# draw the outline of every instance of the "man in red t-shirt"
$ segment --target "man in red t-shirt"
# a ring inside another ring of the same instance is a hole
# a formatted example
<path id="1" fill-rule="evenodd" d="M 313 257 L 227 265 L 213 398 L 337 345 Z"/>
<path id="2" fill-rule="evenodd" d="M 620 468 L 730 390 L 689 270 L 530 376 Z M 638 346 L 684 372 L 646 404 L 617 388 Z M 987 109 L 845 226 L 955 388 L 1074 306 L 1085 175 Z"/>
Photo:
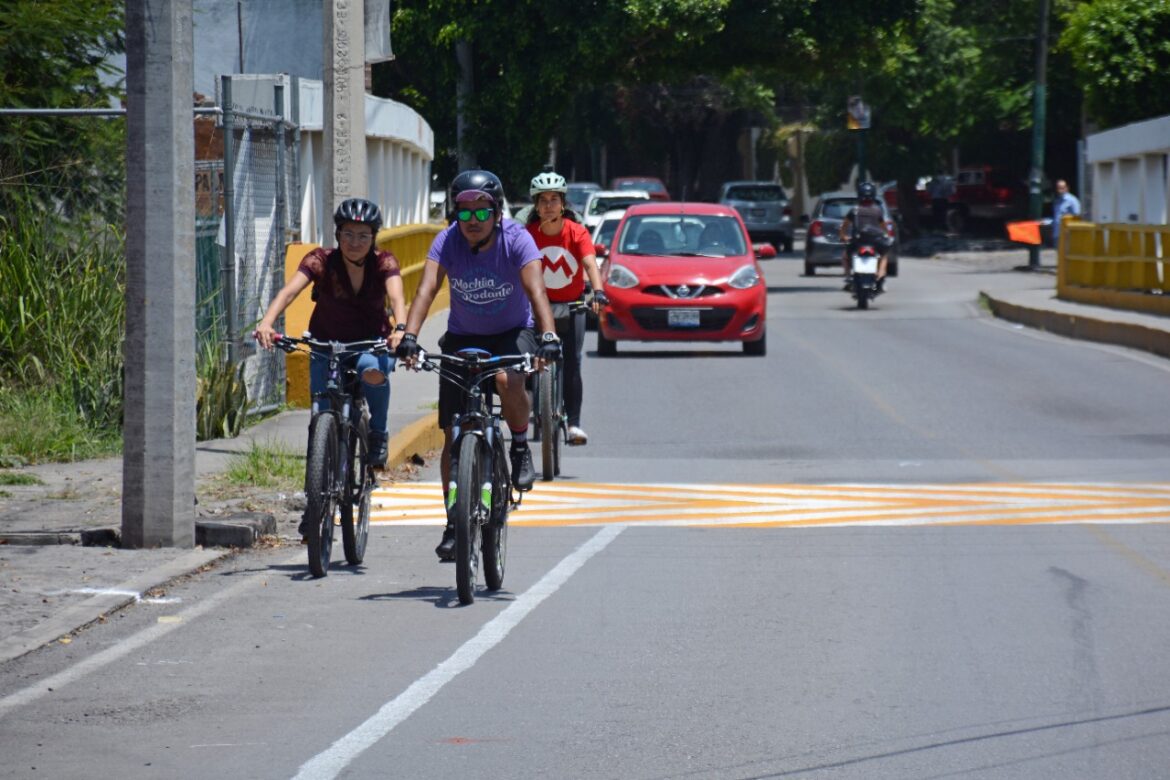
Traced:
<path id="1" fill-rule="evenodd" d="M 587 443 L 587 434 L 580 428 L 580 416 L 583 394 L 581 371 L 585 330 L 585 314 L 583 310 L 570 312 L 566 304 L 582 299 L 587 275 L 593 292 L 589 302 L 596 314 L 608 302 L 602 288 L 591 236 L 588 230 L 575 220 L 576 216 L 566 205 L 567 182 L 562 176 L 547 170 L 532 179 L 530 192 L 534 205 L 526 226 L 542 255 L 545 286 L 556 322 L 556 330 L 562 341 L 564 396 L 569 444 L 582 445 Z"/>

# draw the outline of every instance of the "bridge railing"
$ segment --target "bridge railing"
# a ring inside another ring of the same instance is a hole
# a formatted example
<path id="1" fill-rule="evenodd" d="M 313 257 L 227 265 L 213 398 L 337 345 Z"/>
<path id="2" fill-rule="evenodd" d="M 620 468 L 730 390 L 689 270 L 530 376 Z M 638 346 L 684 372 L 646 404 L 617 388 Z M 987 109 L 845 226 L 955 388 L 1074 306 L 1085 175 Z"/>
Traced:
<path id="1" fill-rule="evenodd" d="M 435 235 L 443 229 L 443 225 L 427 223 L 385 228 L 379 231 L 375 242 L 379 249 L 390 251 L 399 259 L 404 284 L 406 302 L 408 309 L 417 291 L 428 251 Z M 286 356 L 286 403 L 291 406 L 308 407 L 310 403 L 308 357 L 303 353 L 295 352 Z M 284 332 L 299 335 L 307 330 L 313 307 L 310 285 L 284 311 Z M 292 243 L 287 246 L 285 264 L 285 280 L 295 274 L 303 257 L 318 246 L 314 244 Z M 445 283 L 432 306 L 432 312 L 447 307 L 449 299 L 447 287 Z"/>
<path id="2" fill-rule="evenodd" d="M 1120 223 L 1101 224 L 1066 218 L 1060 232 L 1061 239 L 1058 251 L 1058 297 L 1067 300 L 1170 316 L 1170 225 L 1140 225 Z"/>

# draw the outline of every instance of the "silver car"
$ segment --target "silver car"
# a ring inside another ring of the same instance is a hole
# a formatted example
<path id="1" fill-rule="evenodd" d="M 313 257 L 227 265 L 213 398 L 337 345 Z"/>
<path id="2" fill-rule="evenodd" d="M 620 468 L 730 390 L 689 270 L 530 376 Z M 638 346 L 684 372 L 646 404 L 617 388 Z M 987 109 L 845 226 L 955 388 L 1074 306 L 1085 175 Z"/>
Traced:
<path id="1" fill-rule="evenodd" d="M 806 276 L 814 276 L 818 266 L 827 266 L 843 271 L 843 259 L 846 245 L 839 237 L 840 227 L 849 213 L 857 204 L 857 195 L 848 193 L 827 193 L 820 196 L 811 214 L 805 242 L 804 272 Z M 889 253 L 888 276 L 898 276 L 898 256 L 897 227 L 886 203 L 879 199 L 887 232 L 895 241 Z"/>
<path id="2" fill-rule="evenodd" d="M 723 184 L 719 194 L 718 202 L 735 208 L 739 213 L 752 239 L 773 242 L 780 251 L 791 252 L 793 247 L 794 230 L 788 197 L 779 183 L 766 181 L 731 181 Z"/>

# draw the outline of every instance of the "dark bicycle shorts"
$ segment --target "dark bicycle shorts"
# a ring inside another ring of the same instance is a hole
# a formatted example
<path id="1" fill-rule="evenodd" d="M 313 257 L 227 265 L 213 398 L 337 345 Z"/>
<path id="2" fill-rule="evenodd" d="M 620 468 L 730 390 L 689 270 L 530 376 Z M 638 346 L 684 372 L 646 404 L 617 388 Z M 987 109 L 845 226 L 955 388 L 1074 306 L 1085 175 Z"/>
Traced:
<path id="1" fill-rule="evenodd" d="M 454 354 L 460 350 L 473 347 L 485 350 L 494 355 L 510 355 L 526 353 L 535 354 L 537 346 L 534 330 L 527 328 L 517 328 L 497 334 L 473 335 L 446 333 L 439 341 L 439 347 L 444 354 Z M 452 382 L 440 380 L 439 403 L 439 426 L 445 428 L 451 424 L 463 405 L 463 390 Z"/>

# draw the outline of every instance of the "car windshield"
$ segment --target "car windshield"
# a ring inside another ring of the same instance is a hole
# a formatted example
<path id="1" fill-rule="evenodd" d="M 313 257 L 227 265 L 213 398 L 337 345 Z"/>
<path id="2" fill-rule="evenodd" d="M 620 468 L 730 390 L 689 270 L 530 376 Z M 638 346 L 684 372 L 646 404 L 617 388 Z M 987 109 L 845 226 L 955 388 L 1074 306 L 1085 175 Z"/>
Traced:
<path id="1" fill-rule="evenodd" d="M 621 236 L 619 251 L 624 254 L 641 255 L 694 256 L 721 257 L 742 255 L 747 254 L 747 244 L 738 220 L 724 215 L 691 215 L 636 215 L 627 217 Z"/>
<path id="2" fill-rule="evenodd" d="M 660 183 L 655 181 L 627 181 L 623 182 L 618 182 L 616 189 L 621 190 L 629 190 L 633 189 L 640 190 L 645 190 L 649 192 L 661 192 L 665 190 L 664 186 Z"/>
<path id="3" fill-rule="evenodd" d="M 619 209 L 623 209 L 635 203 L 647 201 L 645 197 L 635 198 L 623 196 L 613 196 L 611 197 L 598 197 L 594 198 L 590 201 L 588 213 L 591 216 L 603 214 L 607 211 Z"/>
<path id="4" fill-rule="evenodd" d="M 598 229 L 596 242 L 607 246 L 611 243 L 617 228 L 620 223 L 620 219 L 610 219 L 602 222 Z"/>
<path id="5" fill-rule="evenodd" d="M 843 220 L 847 217 L 849 212 L 856 206 L 856 199 L 850 198 L 843 198 L 824 201 L 821 213 L 822 218 Z"/>
<path id="6" fill-rule="evenodd" d="M 760 202 L 777 202 L 786 201 L 787 199 L 781 187 L 772 185 L 736 185 L 728 188 L 725 199 L 732 200 Z"/>

